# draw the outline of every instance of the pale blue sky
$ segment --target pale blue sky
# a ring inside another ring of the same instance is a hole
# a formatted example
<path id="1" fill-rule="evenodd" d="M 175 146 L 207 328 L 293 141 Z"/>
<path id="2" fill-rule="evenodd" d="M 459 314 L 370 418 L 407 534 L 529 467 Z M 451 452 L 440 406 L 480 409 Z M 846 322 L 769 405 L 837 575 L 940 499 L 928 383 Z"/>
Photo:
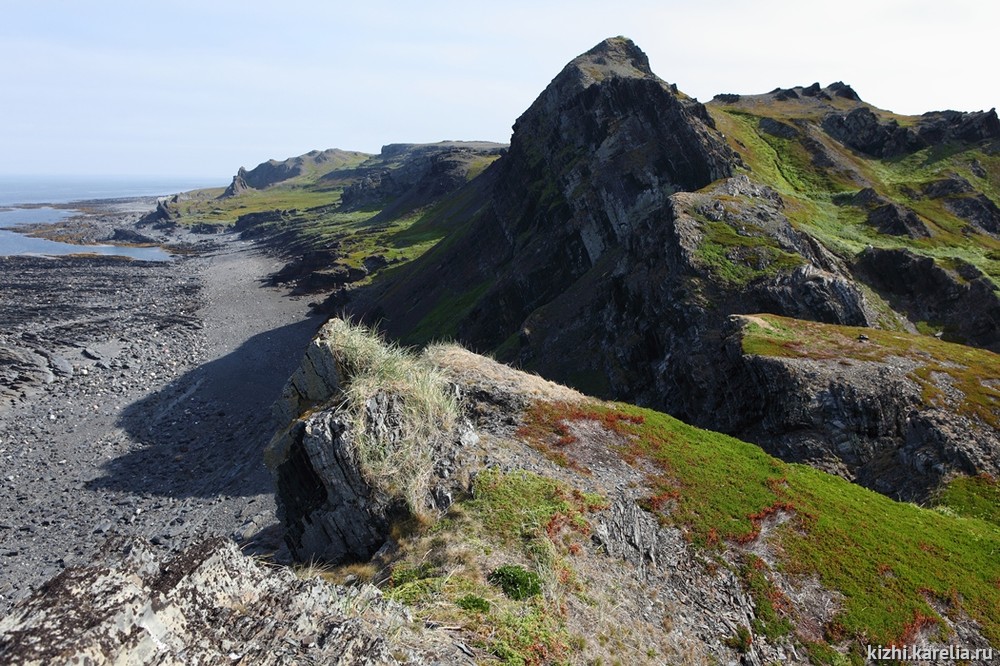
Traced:
<path id="1" fill-rule="evenodd" d="M 108 174 L 202 176 L 224 183 L 238 167 L 330 147 L 377 152 L 384 143 L 471 139 L 508 141 L 512 124 L 567 61 L 609 36 L 628 35 L 649 55 L 653 71 L 703 101 L 720 92 L 757 93 L 780 87 L 844 80 L 868 102 L 903 114 L 942 109 L 979 110 L 1000 105 L 993 32 L 1000 23 L 1000 5 L 982 0 L 845 0 L 821 3 L 785 0 L 679 2 L 477 2 L 355 3 L 309 1 L 0 0 L 0 174 Z"/>

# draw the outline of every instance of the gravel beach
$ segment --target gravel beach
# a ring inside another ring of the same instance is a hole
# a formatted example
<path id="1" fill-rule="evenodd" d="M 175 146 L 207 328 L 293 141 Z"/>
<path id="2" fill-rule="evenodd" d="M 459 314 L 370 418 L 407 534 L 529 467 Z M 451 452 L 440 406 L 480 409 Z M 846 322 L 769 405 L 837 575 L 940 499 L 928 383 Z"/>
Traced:
<path id="1" fill-rule="evenodd" d="M 266 286 L 265 278 L 283 264 L 235 235 L 203 237 L 174 233 L 157 239 L 186 249 L 171 262 L 144 262 L 102 257 L 0 257 L 0 613 L 63 568 L 82 562 L 112 534 L 143 537 L 162 549 L 177 550 L 204 536 L 228 536 L 257 551 L 277 548 L 269 529 L 275 522 L 272 480 L 262 461 L 262 449 L 275 429 L 269 410 L 321 320 L 310 315 L 306 301 L 288 297 L 285 292 Z M 146 204 L 91 204 L 92 215 L 103 228 L 131 229 Z"/>

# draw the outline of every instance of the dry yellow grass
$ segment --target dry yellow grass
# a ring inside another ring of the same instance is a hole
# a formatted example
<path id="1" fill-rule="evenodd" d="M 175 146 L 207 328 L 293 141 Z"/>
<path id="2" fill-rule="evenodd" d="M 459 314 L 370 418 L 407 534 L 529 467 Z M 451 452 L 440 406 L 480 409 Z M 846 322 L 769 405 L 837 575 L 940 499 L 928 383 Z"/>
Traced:
<path id="1" fill-rule="evenodd" d="M 540 400 L 552 402 L 581 402 L 589 399 L 575 390 L 544 379 L 536 375 L 522 372 L 488 358 L 472 353 L 457 344 L 433 344 L 424 351 L 424 356 L 428 361 L 454 380 L 463 385 L 489 387 L 524 396 L 534 401 Z"/>

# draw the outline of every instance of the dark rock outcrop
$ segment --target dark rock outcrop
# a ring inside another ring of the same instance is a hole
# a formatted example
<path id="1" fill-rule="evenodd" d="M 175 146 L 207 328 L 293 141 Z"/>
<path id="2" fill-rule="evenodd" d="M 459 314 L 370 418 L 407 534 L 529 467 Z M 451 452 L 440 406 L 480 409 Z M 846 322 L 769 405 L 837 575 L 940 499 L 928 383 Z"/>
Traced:
<path id="1" fill-rule="evenodd" d="M 1000 208 L 984 194 L 978 194 L 974 196 L 951 197 L 944 200 L 944 204 L 947 209 L 959 217 L 969 222 L 982 231 L 1000 237 Z"/>
<path id="2" fill-rule="evenodd" d="M 846 114 L 830 114 L 823 120 L 822 127 L 827 133 L 846 145 L 860 152 L 874 157 L 887 158 L 915 151 L 927 145 L 926 141 L 910 128 L 901 127 L 895 120 L 883 121 L 868 107 L 859 107 Z"/>
<path id="3" fill-rule="evenodd" d="M 442 142 L 433 144 L 392 144 L 384 146 L 374 164 L 344 189 L 341 201 L 346 210 L 387 206 L 378 217 L 388 219 L 395 215 L 427 205 L 456 190 L 469 180 L 471 171 L 481 160 L 492 160 L 506 149 L 505 145 L 486 142 Z"/>
<path id="4" fill-rule="evenodd" d="M 785 460 L 803 462 L 853 481 L 894 498 L 922 502 L 951 475 L 1000 474 L 1000 436 L 983 422 L 930 403 L 912 373 L 916 366 L 913 360 L 889 354 L 881 361 L 817 358 L 790 358 L 752 355 L 742 352 L 743 329 L 751 320 L 733 317 L 727 331 L 726 344 L 732 361 L 727 392 L 728 429 L 762 445 L 770 453 Z M 858 345 L 873 344 L 859 340 Z"/>
<path id="5" fill-rule="evenodd" d="M 180 198 L 180 194 L 175 194 L 170 197 L 158 198 L 155 210 L 143 216 L 137 223 L 138 227 L 150 225 L 158 229 L 170 228 L 176 226 L 181 213 L 175 208 L 171 208 L 169 204 L 175 204 L 179 202 Z"/>
<path id="6" fill-rule="evenodd" d="M 911 209 L 905 206 L 898 204 L 879 194 L 873 188 L 864 188 L 851 197 L 838 199 L 842 204 L 847 203 L 861 208 L 867 211 L 867 223 L 882 233 L 897 236 L 908 236 L 912 238 L 930 237 L 931 233 L 924 221 Z"/>
<path id="7" fill-rule="evenodd" d="M 241 234 L 241 238 L 252 239 L 272 234 L 283 225 L 293 220 L 297 212 L 294 208 L 290 210 L 277 210 L 248 213 L 239 216 L 233 226 L 233 231 Z"/>
<path id="8" fill-rule="evenodd" d="M 279 433 L 270 450 L 278 480 L 278 499 L 287 531 L 286 540 L 299 558 L 329 558 L 332 563 L 375 555 L 374 562 L 389 562 L 399 545 L 390 539 L 377 497 L 364 483 L 355 458 L 349 454 L 341 401 L 328 399 L 347 378 L 337 352 L 320 332 L 276 408 L 285 416 L 304 410 L 308 414 L 294 421 L 293 430 L 306 428 L 302 449 L 295 453 L 281 449 L 290 442 L 289 433 Z M 739 626 L 753 625 L 756 605 L 738 578 L 728 567 L 705 567 L 680 529 L 665 526 L 636 503 L 645 494 L 643 475 L 611 457 L 598 436 L 594 442 L 581 445 L 600 450 L 604 467 L 597 482 L 624 488 L 623 479 L 639 480 L 617 494 L 610 506 L 594 515 L 593 547 L 574 555 L 574 567 L 614 580 L 614 585 L 633 581 L 644 589 L 654 589 L 671 618 L 669 627 L 657 622 L 652 637 L 659 642 L 667 634 L 669 643 L 682 640 L 688 647 L 726 664 L 735 650 L 727 641 Z M 487 468 L 521 475 L 527 470 L 571 478 L 578 484 L 580 477 L 568 469 L 561 471 L 511 433 L 524 410 L 536 400 L 580 402 L 585 399 L 578 393 L 448 345 L 428 350 L 424 358 L 442 371 L 462 400 L 463 410 L 489 445 L 480 445 L 471 427 L 457 444 L 433 450 L 435 489 L 429 499 L 438 505 L 451 503 L 450 491 L 468 499 L 469 479 Z M 782 658 L 793 663 L 785 644 L 759 636 L 746 656 L 750 663 L 761 664 Z M 391 432 L 395 407 L 391 396 L 370 407 Z M 307 515 L 300 515 L 302 488 L 323 486 L 323 501 L 311 504 Z M 648 617 L 653 610 L 646 604 L 641 613 Z M 576 616 L 580 611 L 574 607 L 566 612 Z M 304 469 L 312 479 L 300 478 Z"/>
<path id="9" fill-rule="evenodd" d="M 251 189 L 246 180 L 247 176 L 247 172 L 245 168 L 241 166 L 230 184 L 219 198 L 221 199 L 235 197 Z"/>
<path id="10" fill-rule="evenodd" d="M 1000 296 L 991 281 L 972 265 L 956 260 L 954 269 L 944 268 L 931 258 L 920 256 L 908 250 L 870 248 L 860 254 L 855 264 L 855 273 L 885 298 L 899 312 L 905 313 L 910 320 L 916 322 L 926 322 L 942 327 L 944 338 L 1000 352 Z"/>
<path id="11" fill-rule="evenodd" d="M 870 210 L 867 219 L 868 223 L 877 229 L 882 233 L 897 236 L 908 236 L 912 238 L 924 238 L 930 236 L 930 231 L 914 211 L 898 204 L 888 203 Z"/>
<path id="12" fill-rule="evenodd" d="M 337 331 L 345 323 L 332 319 L 311 342 L 301 366 L 291 377 L 275 409 L 279 422 L 289 424 L 271 440 L 264 458 L 276 476 L 278 512 L 285 527 L 285 542 L 296 558 L 336 563 L 368 559 L 387 542 L 393 522 L 409 515 L 406 505 L 397 497 L 390 496 L 370 482 L 360 470 L 354 439 L 359 436 L 341 409 L 343 392 L 352 378 L 339 349 L 335 348 Z M 454 493 L 467 492 L 470 480 L 466 460 L 477 455 L 478 436 L 467 426 L 445 436 L 432 453 L 437 463 L 422 501 L 431 510 L 446 510 Z M 389 388 L 370 399 L 365 406 L 369 430 L 391 443 L 400 440 L 402 399 Z"/>
<path id="13" fill-rule="evenodd" d="M 798 130 L 791 125 L 766 117 L 760 118 L 759 126 L 762 131 L 777 137 L 788 139 L 795 139 L 799 134 Z"/>
<path id="14" fill-rule="evenodd" d="M 828 91 L 832 92 L 835 96 L 845 98 L 854 101 L 860 102 L 861 100 L 860 96 L 856 93 L 852 87 L 840 81 L 830 84 L 827 88 Z"/>
<path id="15" fill-rule="evenodd" d="M 339 263 L 340 255 L 336 249 L 309 251 L 294 259 L 270 277 L 273 285 L 295 283 L 295 293 L 310 293 L 335 289 L 364 279 L 370 272 L 366 266 L 352 267 Z M 375 270 L 377 262 L 371 264 Z"/>
<path id="16" fill-rule="evenodd" d="M 1000 207 L 984 194 L 977 192 L 967 180 L 958 176 L 952 176 L 925 184 L 921 189 L 922 194 L 930 199 L 941 199 L 947 210 L 970 223 L 979 230 L 1000 237 Z"/>
<path id="17" fill-rule="evenodd" d="M 977 143 L 1000 138 L 1000 121 L 994 108 L 989 111 L 969 112 L 948 111 L 930 112 L 921 115 L 917 128 L 917 132 L 921 139 L 927 143 L 933 145 L 951 142 Z"/>
<path id="18" fill-rule="evenodd" d="M 870 107 L 862 106 L 845 113 L 832 113 L 823 118 L 822 127 L 826 132 L 845 145 L 861 153 L 878 158 L 889 158 L 913 152 L 924 147 L 952 142 L 962 142 L 971 144 L 1000 139 L 1000 122 L 995 111 L 967 113 L 954 111 L 932 112 L 924 114 L 913 127 L 903 127 L 894 119 L 883 120 Z"/>
<path id="19" fill-rule="evenodd" d="M 921 189 L 924 195 L 933 199 L 937 199 L 946 197 L 971 193 L 973 189 L 971 185 L 966 179 L 956 176 L 933 181 L 924 185 Z"/>

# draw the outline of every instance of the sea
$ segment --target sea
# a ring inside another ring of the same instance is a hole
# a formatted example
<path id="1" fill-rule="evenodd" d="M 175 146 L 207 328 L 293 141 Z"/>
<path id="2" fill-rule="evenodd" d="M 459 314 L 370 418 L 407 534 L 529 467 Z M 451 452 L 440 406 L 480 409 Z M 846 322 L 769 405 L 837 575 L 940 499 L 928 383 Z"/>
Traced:
<path id="1" fill-rule="evenodd" d="M 49 177 L 27 176 L 0 176 L 0 256 L 21 255 L 53 256 L 82 253 L 122 256 L 154 261 L 168 260 L 170 255 L 159 248 L 140 248 L 109 245 L 76 245 L 27 236 L 16 232 L 16 227 L 25 224 L 55 222 L 77 214 L 76 210 L 62 206 L 76 202 L 166 195 L 218 185 L 217 179 L 207 178 L 97 177 L 75 176 Z M 59 209 L 38 204 L 61 204 Z"/>

